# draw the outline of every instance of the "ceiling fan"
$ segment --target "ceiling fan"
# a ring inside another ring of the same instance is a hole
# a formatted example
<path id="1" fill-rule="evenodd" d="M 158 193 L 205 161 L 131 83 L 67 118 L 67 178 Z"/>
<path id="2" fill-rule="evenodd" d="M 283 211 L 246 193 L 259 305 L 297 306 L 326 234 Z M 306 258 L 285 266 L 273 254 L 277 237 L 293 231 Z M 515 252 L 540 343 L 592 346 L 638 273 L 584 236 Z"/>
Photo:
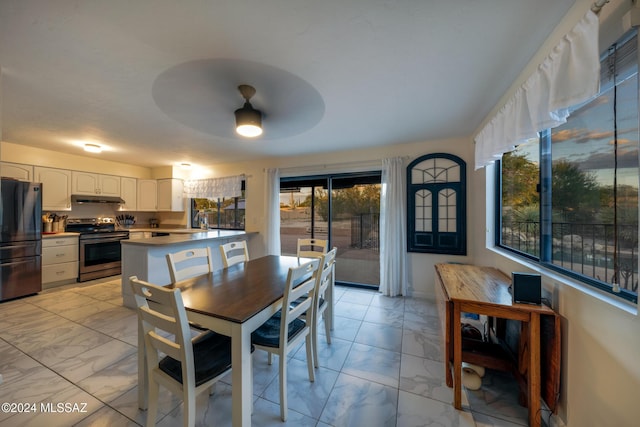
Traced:
<path id="1" fill-rule="evenodd" d="M 242 108 L 235 110 L 236 126 L 236 132 L 242 136 L 251 138 L 259 136 L 263 133 L 262 124 L 262 114 L 260 110 L 254 109 L 250 102 L 251 97 L 255 95 L 256 91 L 254 87 L 244 84 L 237 87 L 245 101 L 244 105 Z"/>

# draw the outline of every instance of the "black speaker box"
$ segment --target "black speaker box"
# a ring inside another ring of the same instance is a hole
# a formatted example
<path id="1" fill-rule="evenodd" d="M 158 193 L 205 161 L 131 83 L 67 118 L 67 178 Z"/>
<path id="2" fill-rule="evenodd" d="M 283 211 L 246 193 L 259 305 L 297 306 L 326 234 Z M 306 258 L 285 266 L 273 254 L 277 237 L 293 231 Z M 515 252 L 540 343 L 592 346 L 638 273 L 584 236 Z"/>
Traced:
<path id="1" fill-rule="evenodd" d="M 541 278 L 540 274 L 530 273 L 512 272 L 512 292 L 513 302 L 516 303 L 541 304 Z"/>

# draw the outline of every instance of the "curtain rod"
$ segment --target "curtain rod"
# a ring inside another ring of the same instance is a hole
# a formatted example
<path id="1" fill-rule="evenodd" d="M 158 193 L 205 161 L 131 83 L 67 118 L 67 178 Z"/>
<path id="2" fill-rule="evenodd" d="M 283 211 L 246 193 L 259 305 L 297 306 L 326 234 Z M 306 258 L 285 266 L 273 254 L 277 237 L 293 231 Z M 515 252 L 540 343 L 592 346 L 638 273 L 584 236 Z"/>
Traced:
<path id="1" fill-rule="evenodd" d="M 351 168 L 360 169 L 382 167 L 383 158 L 359 161 L 317 164 L 311 165 L 305 165 L 279 168 L 280 172 L 285 174 L 299 172 L 306 172 L 311 171 L 320 173 L 326 170 L 330 171 L 347 169 Z M 410 159 L 413 156 L 391 156 L 394 157 L 400 157 L 404 160 Z M 267 171 L 266 167 L 263 171 Z"/>
<path id="2" fill-rule="evenodd" d="M 596 0 L 591 7 L 591 11 L 592 11 L 596 14 L 598 14 L 600 12 L 604 5 L 610 2 L 610 0 Z"/>
<path id="3" fill-rule="evenodd" d="M 374 160 L 331 163 L 318 164 L 310 165 L 306 165 L 287 167 L 279 168 L 281 172 L 287 173 L 292 172 L 301 172 L 311 170 L 315 171 L 328 170 L 342 169 L 351 167 L 358 168 L 377 167 L 382 165 L 382 159 L 374 159 Z"/>

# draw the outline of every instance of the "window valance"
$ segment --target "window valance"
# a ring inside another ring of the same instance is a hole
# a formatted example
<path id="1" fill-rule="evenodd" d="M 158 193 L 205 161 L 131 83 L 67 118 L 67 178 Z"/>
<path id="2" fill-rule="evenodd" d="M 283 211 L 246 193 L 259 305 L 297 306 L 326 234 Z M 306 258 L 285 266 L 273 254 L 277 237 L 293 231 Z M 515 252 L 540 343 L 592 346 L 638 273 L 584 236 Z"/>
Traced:
<path id="1" fill-rule="evenodd" d="M 550 53 L 535 71 L 498 112 L 495 116 L 475 137 L 475 170 L 479 169 L 500 158 L 505 153 L 511 151 L 520 143 L 537 136 L 537 132 L 564 124 L 569 114 L 569 107 L 581 103 L 598 94 L 600 78 L 600 63 L 598 41 L 599 20 L 596 14 L 590 10 Z"/>
<path id="2" fill-rule="evenodd" d="M 244 179 L 244 175 L 227 177 L 193 180 L 186 180 L 184 183 L 184 196 L 192 198 L 196 198 L 219 199 L 226 198 L 241 197 L 242 193 L 242 180 Z"/>

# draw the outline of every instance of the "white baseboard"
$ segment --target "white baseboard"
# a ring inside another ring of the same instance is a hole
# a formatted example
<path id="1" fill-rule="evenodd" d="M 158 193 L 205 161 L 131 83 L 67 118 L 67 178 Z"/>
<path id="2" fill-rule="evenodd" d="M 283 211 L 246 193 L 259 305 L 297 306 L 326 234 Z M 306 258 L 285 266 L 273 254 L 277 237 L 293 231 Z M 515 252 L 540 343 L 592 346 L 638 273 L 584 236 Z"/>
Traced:
<path id="1" fill-rule="evenodd" d="M 410 291 L 410 294 L 407 296 L 413 298 L 428 299 L 433 300 L 433 295 L 429 293 L 417 291 Z"/>

